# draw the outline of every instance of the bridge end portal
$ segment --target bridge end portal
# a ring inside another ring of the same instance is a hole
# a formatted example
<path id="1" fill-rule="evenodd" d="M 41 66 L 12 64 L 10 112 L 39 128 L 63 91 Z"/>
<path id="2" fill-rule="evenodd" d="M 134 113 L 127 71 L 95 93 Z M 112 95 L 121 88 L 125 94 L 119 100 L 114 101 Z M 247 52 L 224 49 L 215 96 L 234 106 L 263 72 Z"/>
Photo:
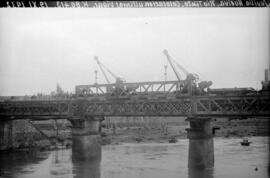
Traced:
<path id="1" fill-rule="evenodd" d="M 189 149 L 188 164 L 188 168 L 193 169 L 206 169 L 213 168 L 214 166 L 214 151 L 213 134 L 211 120 L 211 118 L 199 118 L 191 117 L 186 120 L 190 122 L 190 128 L 186 129 L 187 131 L 187 136 L 189 139 Z"/>

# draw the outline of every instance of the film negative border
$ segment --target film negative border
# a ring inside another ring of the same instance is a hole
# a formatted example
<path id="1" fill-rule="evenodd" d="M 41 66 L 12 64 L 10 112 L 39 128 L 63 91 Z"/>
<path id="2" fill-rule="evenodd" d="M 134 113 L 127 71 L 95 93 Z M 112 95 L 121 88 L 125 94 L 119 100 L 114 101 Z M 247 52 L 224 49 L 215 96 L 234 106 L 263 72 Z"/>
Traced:
<path id="1" fill-rule="evenodd" d="M 0 7 L 3 8 L 172 8 L 191 7 L 195 7 L 193 8 L 200 7 L 269 7 L 270 5 L 269 0 L 203 0 L 195 1 L 197 0 L 184 1 L 186 0 L 178 1 L 0 1 Z"/>

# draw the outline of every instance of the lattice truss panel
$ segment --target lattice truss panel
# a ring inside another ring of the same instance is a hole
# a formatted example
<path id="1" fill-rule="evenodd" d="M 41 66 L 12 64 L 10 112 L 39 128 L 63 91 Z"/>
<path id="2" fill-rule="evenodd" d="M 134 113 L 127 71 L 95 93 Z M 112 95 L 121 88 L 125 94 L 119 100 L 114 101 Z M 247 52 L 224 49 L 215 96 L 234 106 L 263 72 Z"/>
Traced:
<path id="1" fill-rule="evenodd" d="M 194 112 L 197 114 L 223 115 L 225 116 L 228 115 L 250 115 L 250 116 L 254 115 L 254 116 L 258 115 L 258 116 L 262 115 L 269 116 L 270 106 L 270 101 L 268 96 L 247 96 L 243 97 L 218 97 L 202 98 L 198 98 L 195 100 L 194 107 Z"/>
<path id="2" fill-rule="evenodd" d="M 65 115 L 69 114 L 69 106 L 68 102 L 62 101 L 19 101 L 15 102 L 8 102 L 0 103 L 0 114 L 3 115 Z"/>
<path id="3" fill-rule="evenodd" d="M 76 94 L 81 94 L 91 96 L 97 96 L 101 95 L 115 93 L 112 91 L 116 91 L 116 88 L 121 88 L 121 90 L 119 90 L 118 96 L 137 95 L 152 93 L 168 93 L 181 90 L 180 89 L 180 85 L 184 82 L 174 81 L 158 81 L 156 82 L 149 82 L 129 83 L 124 83 L 119 85 L 115 84 L 108 84 L 88 85 L 80 85 L 76 86 Z"/>
<path id="4" fill-rule="evenodd" d="M 163 101 L 156 102 L 150 101 L 152 102 L 146 102 L 139 101 L 135 102 L 121 102 L 87 103 L 86 105 L 86 109 L 85 113 L 88 115 L 121 116 L 129 116 L 127 115 L 134 116 L 161 116 L 186 115 L 190 115 L 192 111 L 192 105 L 190 101 L 173 101 L 169 102 Z"/>
<path id="5" fill-rule="evenodd" d="M 146 98 L 141 100 L 133 99 L 127 99 L 125 100 L 121 99 L 97 101 L 87 99 L 44 101 L 22 101 L 0 102 L 0 116 L 26 116 L 30 115 L 35 116 L 49 116 L 58 115 L 67 116 L 65 115 L 74 116 L 88 115 L 97 116 L 193 116 L 218 116 L 222 117 L 239 116 L 269 116 L 270 106 L 269 95 L 254 95 L 252 96 L 201 96 L 185 97 L 170 99 L 157 99 L 151 100 Z"/>

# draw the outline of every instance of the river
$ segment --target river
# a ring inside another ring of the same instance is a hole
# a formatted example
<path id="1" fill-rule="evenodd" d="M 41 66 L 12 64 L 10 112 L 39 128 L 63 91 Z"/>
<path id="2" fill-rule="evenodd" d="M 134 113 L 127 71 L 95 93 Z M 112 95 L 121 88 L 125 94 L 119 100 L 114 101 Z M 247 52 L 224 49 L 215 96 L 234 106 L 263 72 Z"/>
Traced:
<path id="1" fill-rule="evenodd" d="M 102 147 L 102 159 L 99 161 L 85 162 L 72 162 L 71 155 L 71 149 L 34 153 L 0 153 L 0 161 L 1 177 L 30 178 L 46 178 L 50 177 L 55 178 L 81 178 L 85 177 L 94 178 L 229 178 L 264 178 L 269 177 L 269 164 L 268 160 L 269 154 L 269 137 L 251 137 L 252 145 L 245 147 L 240 145 L 241 138 L 214 138 L 215 166 L 212 170 L 190 170 L 187 168 L 188 160 L 188 139 L 182 139 L 177 143 L 173 144 L 161 143 L 144 143 L 134 144 L 108 145 Z"/>

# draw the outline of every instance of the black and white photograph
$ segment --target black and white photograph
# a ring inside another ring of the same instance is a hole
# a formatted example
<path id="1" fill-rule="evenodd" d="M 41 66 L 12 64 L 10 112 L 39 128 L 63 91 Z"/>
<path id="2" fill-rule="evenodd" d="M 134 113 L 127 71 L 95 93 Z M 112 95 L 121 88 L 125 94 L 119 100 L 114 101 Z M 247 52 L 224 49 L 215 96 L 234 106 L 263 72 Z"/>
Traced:
<path id="1" fill-rule="evenodd" d="M 2 1 L 0 5 L 0 178 L 175 178 L 269 178 L 269 173 L 270 73 L 270 15 L 269 2 L 248 0 L 227 0 L 191 1 L 76 1 L 71 2 L 63 1 Z"/>

